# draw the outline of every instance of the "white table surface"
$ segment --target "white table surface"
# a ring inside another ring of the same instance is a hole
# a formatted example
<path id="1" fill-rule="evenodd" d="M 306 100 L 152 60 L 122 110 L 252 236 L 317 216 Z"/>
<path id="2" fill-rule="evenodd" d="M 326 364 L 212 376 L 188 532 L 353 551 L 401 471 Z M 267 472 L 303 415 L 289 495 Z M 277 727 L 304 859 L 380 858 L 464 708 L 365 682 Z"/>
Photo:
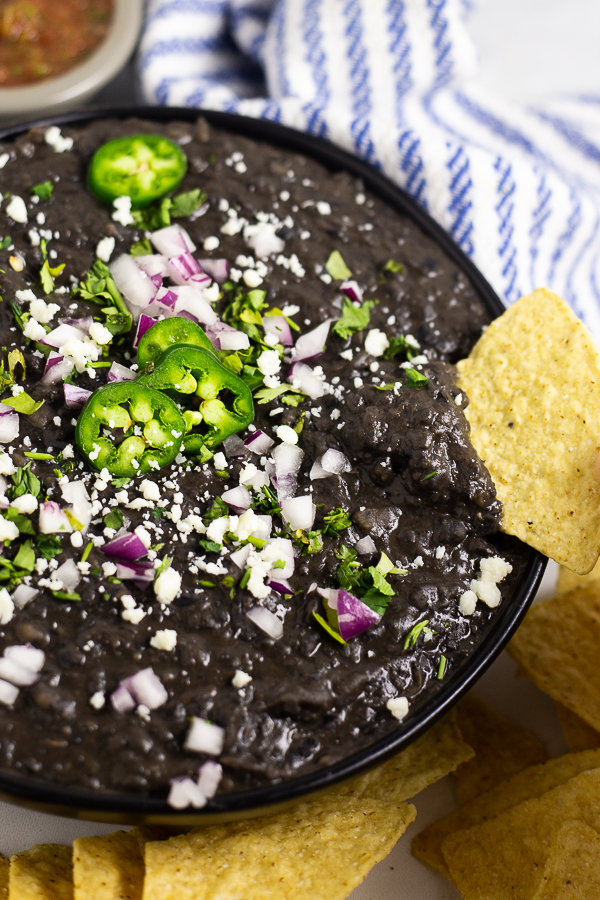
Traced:
<path id="1" fill-rule="evenodd" d="M 593 0 L 480 0 L 470 18 L 470 29 L 481 55 L 481 84 L 509 100 L 524 103 L 544 94 L 571 92 L 600 95 L 600 68 L 598 64 L 598 39 L 600 35 L 600 4 Z M 424 791 L 415 801 L 418 811 L 417 819 L 387 859 L 374 868 L 362 885 L 353 892 L 351 900 L 461 900 L 457 890 L 410 855 L 410 838 L 431 821 L 454 809 L 451 778 L 446 778 Z M 513 662 L 504 652 L 477 684 L 477 692 L 508 718 L 533 730 L 544 743 L 551 757 L 566 750 L 551 701 L 527 679 L 515 680 Z M 115 827 L 46 815 L 0 803 L 0 852 L 9 855 L 40 842 L 68 843 L 78 836 L 109 833 Z M 540 592 L 540 596 L 551 596 L 556 578 L 556 566 L 551 563 Z M 119 101 L 121 92 L 132 89 L 121 80 L 116 80 L 110 100 Z"/>

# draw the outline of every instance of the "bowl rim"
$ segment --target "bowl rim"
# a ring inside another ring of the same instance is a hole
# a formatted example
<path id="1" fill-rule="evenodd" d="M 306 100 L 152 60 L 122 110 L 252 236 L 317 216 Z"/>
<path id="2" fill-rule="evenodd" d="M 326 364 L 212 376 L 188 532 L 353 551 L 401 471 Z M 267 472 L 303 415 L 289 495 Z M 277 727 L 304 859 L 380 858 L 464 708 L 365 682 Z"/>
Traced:
<path id="1" fill-rule="evenodd" d="M 92 54 L 78 65 L 63 74 L 30 84 L 7 87 L 0 87 L 0 119 L 12 115 L 34 114 L 43 110 L 52 110 L 81 99 L 100 89 L 124 66 L 137 43 L 141 28 L 145 0 L 114 0 L 113 18 L 107 35 Z"/>
<path id="2" fill-rule="evenodd" d="M 299 777 L 275 782 L 259 787 L 217 796 L 202 810 L 174 810 L 163 800 L 151 796 L 108 792 L 101 793 L 58 785 L 0 770 L 0 799 L 47 812 L 113 823 L 148 823 L 195 826 L 242 819 L 273 812 L 320 792 L 343 780 L 375 766 L 404 749 L 446 713 L 469 690 L 505 647 L 527 612 L 543 576 L 548 559 L 529 547 L 529 561 L 511 600 L 501 607 L 485 638 L 444 686 L 396 730 L 335 764 Z M 447 254 L 469 279 L 479 297 L 494 318 L 506 309 L 498 296 L 473 263 L 442 227 L 405 191 L 372 166 L 328 141 L 268 120 L 260 120 L 229 113 L 190 108 L 141 106 L 135 107 L 96 109 L 59 115 L 0 129 L 0 141 L 16 137 L 33 127 L 83 125 L 98 119 L 111 118 L 126 119 L 134 117 L 164 123 L 178 120 L 193 123 L 201 116 L 215 127 L 273 144 L 313 158 L 335 171 L 343 170 L 363 180 L 366 187 L 397 212 L 408 217 Z"/>

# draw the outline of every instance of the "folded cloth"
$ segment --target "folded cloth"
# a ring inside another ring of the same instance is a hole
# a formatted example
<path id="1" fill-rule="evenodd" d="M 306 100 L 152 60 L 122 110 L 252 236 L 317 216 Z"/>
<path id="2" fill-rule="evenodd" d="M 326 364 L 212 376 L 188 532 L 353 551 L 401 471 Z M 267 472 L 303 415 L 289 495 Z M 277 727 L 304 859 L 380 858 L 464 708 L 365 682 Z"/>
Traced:
<path id="1" fill-rule="evenodd" d="M 526 109 L 499 100 L 478 86 L 476 54 L 465 23 L 470 0 L 150 0 L 139 60 L 142 89 L 149 103 L 223 110 L 270 119 L 327 138 L 377 166 L 421 203 L 473 260 L 508 305 L 537 287 L 546 286 L 565 297 L 600 340 L 600 97 L 560 100 Z"/>

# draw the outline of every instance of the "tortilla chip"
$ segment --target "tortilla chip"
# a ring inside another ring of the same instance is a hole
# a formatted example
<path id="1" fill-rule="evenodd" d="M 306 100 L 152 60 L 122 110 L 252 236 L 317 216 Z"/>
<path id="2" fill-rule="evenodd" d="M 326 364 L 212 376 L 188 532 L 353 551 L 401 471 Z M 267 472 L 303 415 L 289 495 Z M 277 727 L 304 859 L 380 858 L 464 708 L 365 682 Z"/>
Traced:
<path id="1" fill-rule="evenodd" d="M 74 900 L 141 900 L 144 877 L 144 863 L 137 839 L 131 832 L 119 831 L 106 836 L 93 836 L 76 839 L 73 844 L 73 866 Z"/>
<path id="2" fill-rule="evenodd" d="M 600 769 L 594 769 L 580 774 L 538 798 L 526 801 L 477 826 L 451 834 L 444 839 L 442 849 L 453 880 L 466 900 L 530 900 L 540 885 L 545 864 L 550 855 L 553 842 L 563 822 L 569 819 L 578 819 L 600 831 Z"/>
<path id="3" fill-rule="evenodd" d="M 561 704 L 557 702 L 556 707 L 557 716 L 567 744 L 570 750 L 574 752 L 591 749 L 595 749 L 600 747 L 600 733 L 587 724 L 585 721 Z"/>
<path id="4" fill-rule="evenodd" d="M 204 900 L 218 896 L 220 900 L 259 900 L 285 896 L 286 900 L 343 900 L 361 882 L 372 867 L 387 855 L 417 813 L 410 804 L 358 799 L 350 796 L 325 804 L 321 799 L 301 804 L 291 811 L 233 826 L 229 836 L 210 840 L 205 830 L 161 842 L 149 842 L 145 849 L 146 875 L 143 900 Z"/>
<path id="5" fill-rule="evenodd" d="M 8 858 L 0 854 L 0 900 L 8 900 L 9 871 L 10 867 L 10 862 Z"/>
<path id="6" fill-rule="evenodd" d="M 600 582 L 600 560 L 587 575 L 578 575 L 561 566 L 559 572 L 556 593 L 559 594 L 566 593 L 574 589 L 588 584 L 591 582 Z"/>
<path id="7" fill-rule="evenodd" d="M 136 838 L 138 845 L 143 856 L 145 844 L 151 841 L 157 841 L 166 840 L 171 837 L 186 833 L 191 829 L 187 828 L 179 828 L 175 826 L 143 824 L 145 825 L 136 826 L 131 830 L 131 834 Z"/>
<path id="8" fill-rule="evenodd" d="M 530 609 L 507 649 L 540 689 L 575 713 L 596 731 L 600 731 L 600 667 L 598 663 L 598 651 L 600 647 L 600 584 L 590 583 L 589 585 L 536 604 Z"/>
<path id="9" fill-rule="evenodd" d="M 10 860 L 9 885 L 8 896 L 9 900 L 73 900 L 72 848 L 57 844 L 34 845 L 31 849 L 12 856 Z"/>
<path id="10" fill-rule="evenodd" d="M 600 896 L 600 835 L 593 829 L 580 822 L 571 820 L 564 823 L 558 831 L 545 867 L 541 884 L 532 900 L 598 900 Z"/>
<path id="11" fill-rule="evenodd" d="M 547 755 L 540 741 L 532 734 L 498 715 L 495 710 L 476 695 L 471 693 L 458 704 L 458 722 L 463 738 L 475 751 L 474 758 L 459 765 L 454 774 L 458 780 L 457 797 L 459 803 L 464 804 L 490 790 L 496 785 L 525 768 L 546 761 Z"/>
<path id="12" fill-rule="evenodd" d="M 412 852 L 415 857 L 428 864 L 450 879 L 450 873 L 442 852 L 442 842 L 447 835 L 476 826 L 527 800 L 540 796 L 584 771 L 600 767 L 600 751 L 587 751 L 580 753 L 568 754 L 522 771 L 496 787 L 487 794 L 481 796 L 446 817 L 431 824 L 412 840 Z"/>
<path id="13" fill-rule="evenodd" d="M 465 412 L 471 425 L 473 445 L 490 472 L 503 506 L 502 528 L 578 574 L 590 572 L 600 555 L 600 482 L 596 474 L 596 459 L 600 446 L 600 354 L 588 330 L 562 299 L 544 288 L 520 299 L 489 326 L 466 360 L 458 362 L 459 384 L 471 401 Z"/>

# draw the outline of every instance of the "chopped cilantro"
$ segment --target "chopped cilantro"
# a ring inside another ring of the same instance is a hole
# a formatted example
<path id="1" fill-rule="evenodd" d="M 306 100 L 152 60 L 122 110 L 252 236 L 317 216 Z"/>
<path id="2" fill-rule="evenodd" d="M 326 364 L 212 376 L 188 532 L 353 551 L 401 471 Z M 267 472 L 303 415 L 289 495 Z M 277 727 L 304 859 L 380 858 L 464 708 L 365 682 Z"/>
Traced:
<path id="1" fill-rule="evenodd" d="M 383 385 L 375 385 L 375 389 L 379 391 L 390 391 L 394 389 L 396 384 L 395 382 L 390 382 L 392 383 L 387 383 Z"/>
<path id="2" fill-rule="evenodd" d="M 30 395 L 23 391 L 22 392 L 14 396 L 2 400 L 2 404 L 12 407 L 17 412 L 26 415 L 30 415 L 42 406 L 45 401 L 34 401 Z"/>
<path id="3" fill-rule="evenodd" d="M 172 197 L 166 197 L 141 210 L 133 210 L 132 214 L 135 223 L 140 229 L 152 231 L 169 226 L 172 218 L 191 216 L 206 200 L 206 194 L 199 189 L 194 190 L 176 195 Z"/>
<path id="4" fill-rule="evenodd" d="M 286 402 L 289 394 L 293 395 L 293 401 L 287 405 L 298 405 L 294 402 L 296 397 L 300 403 L 304 398 L 305 395 L 295 390 L 288 384 L 283 384 L 273 388 L 264 388 L 256 392 L 254 396 L 260 406 L 270 402 L 281 396 L 281 402 Z"/>
<path id="5" fill-rule="evenodd" d="M 55 457 L 51 454 L 46 453 L 30 452 L 24 452 L 24 456 L 30 459 L 34 460 L 43 461 L 54 460 Z"/>
<path id="6" fill-rule="evenodd" d="M 0 251 L 8 249 L 12 244 L 13 242 L 11 237 L 9 236 L 5 236 L 4 238 L 0 239 Z"/>
<path id="7" fill-rule="evenodd" d="M 165 556 L 161 561 L 160 565 L 155 571 L 155 580 L 165 571 L 170 568 L 172 561 L 172 557 Z"/>
<path id="8" fill-rule="evenodd" d="M 405 370 L 408 381 L 411 385 L 418 386 L 425 386 L 428 382 L 428 378 L 424 375 L 416 370 L 411 368 Z"/>
<path id="9" fill-rule="evenodd" d="M 351 277 L 352 273 L 350 269 L 347 266 L 342 256 L 338 250 L 334 250 L 330 255 L 325 265 L 325 267 L 332 279 L 342 281 Z"/>
<path id="10" fill-rule="evenodd" d="M 437 677 L 440 681 L 443 678 L 447 664 L 447 659 L 443 654 L 440 659 L 438 670 Z"/>
<path id="11" fill-rule="evenodd" d="M 203 518 L 204 524 L 211 522 L 216 519 L 224 516 L 228 516 L 229 512 L 229 508 L 225 502 L 219 497 L 214 497 L 211 507 L 208 512 L 204 514 Z"/>
<path id="12" fill-rule="evenodd" d="M 293 426 L 293 430 L 300 435 L 303 430 L 305 422 L 305 413 L 303 410 Z"/>
<path id="13" fill-rule="evenodd" d="M 406 651 L 409 647 L 414 647 L 422 631 L 428 624 L 430 620 L 426 619 L 413 626 L 406 636 L 403 647 Z"/>
<path id="14" fill-rule="evenodd" d="M 395 274 L 404 272 L 404 268 L 403 264 L 392 259 L 389 259 L 383 266 L 381 272 Z"/>
<path id="15" fill-rule="evenodd" d="M 346 645 L 347 642 L 343 639 L 339 633 L 335 631 L 323 617 L 318 613 L 313 611 L 312 615 L 315 619 L 328 634 L 341 644 Z"/>
<path id="16" fill-rule="evenodd" d="M 422 478 L 421 481 L 423 482 L 428 480 L 439 473 L 436 469 Z"/>
<path id="17" fill-rule="evenodd" d="M 4 514 L 5 519 L 14 523 L 22 534 L 35 535 L 35 531 L 32 522 L 26 515 L 18 513 L 14 507 L 10 507 Z"/>
<path id="18" fill-rule="evenodd" d="M 391 337 L 388 348 L 384 351 L 383 358 L 386 359 L 391 359 L 404 353 L 409 361 L 415 356 L 417 355 L 418 351 L 412 343 L 403 335 Z"/>
<path id="19" fill-rule="evenodd" d="M 253 508 L 261 513 L 273 516 L 281 516 L 282 514 L 281 508 L 276 497 L 271 488 L 264 486 L 261 489 L 261 496 L 252 505 Z"/>
<path id="20" fill-rule="evenodd" d="M 129 251 L 130 255 L 136 257 L 136 256 L 149 255 L 153 254 L 153 248 L 151 242 L 147 237 L 141 240 L 132 244 Z"/>
<path id="21" fill-rule="evenodd" d="M 165 510 L 161 508 L 154 507 L 152 511 L 154 518 L 158 520 L 162 519 L 165 513 Z"/>
<path id="22" fill-rule="evenodd" d="M 247 568 L 244 572 L 239 584 L 240 589 L 245 589 L 250 579 L 251 573 L 251 569 Z"/>
<path id="23" fill-rule="evenodd" d="M 208 580 L 199 579 L 198 583 L 199 585 L 206 588 L 215 588 L 216 584 L 215 583 Z"/>
<path id="24" fill-rule="evenodd" d="M 175 195 L 172 200 L 172 204 L 170 210 L 171 217 L 187 217 L 191 215 L 207 200 L 207 195 L 198 188 Z"/>
<path id="25" fill-rule="evenodd" d="M 81 558 L 81 562 L 86 562 L 94 545 L 92 541 L 90 541 L 87 545 L 83 553 Z"/>
<path id="26" fill-rule="evenodd" d="M 258 289 L 246 293 L 236 292 L 234 298 L 224 310 L 222 318 L 226 323 L 247 334 L 252 340 L 261 342 L 263 337 L 258 327 L 262 328 L 262 319 L 261 310 L 266 307 L 266 292 Z"/>
<path id="27" fill-rule="evenodd" d="M 122 477 L 116 478 L 111 480 L 111 486 L 116 489 L 120 489 L 126 486 L 130 483 L 131 479 L 128 477 Z"/>
<path id="28" fill-rule="evenodd" d="M 200 546 L 207 552 L 220 553 L 222 546 L 216 542 L 202 539 L 199 542 Z"/>
<path id="29" fill-rule="evenodd" d="M 118 509 L 114 509 L 103 518 L 105 527 L 112 528 L 116 530 L 121 528 L 123 524 L 123 515 Z"/>
<path id="30" fill-rule="evenodd" d="M 29 493 L 37 498 L 41 491 L 41 483 L 37 477 L 31 470 L 30 463 L 23 467 L 19 467 L 15 473 L 11 477 L 13 484 L 9 492 L 10 499 L 13 500 L 25 494 Z"/>
<path id="31" fill-rule="evenodd" d="M 325 527 L 323 529 L 323 534 L 336 535 L 350 526 L 352 522 L 350 515 L 341 508 L 337 508 L 325 515 L 323 519 Z"/>
<path id="32" fill-rule="evenodd" d="M 35 552 L 32 543 L 29 539 L 21 545 L 13 561 L 13 565 L 22 569 L 28 572 L 32 572 L 35 564 Z"/>
<path id="33" fill-rule="evenodd" d="M 60 591 L 53 591 L 52 594 L 55 599 L 70 602 L 81 601 L 81 595 L 75 591 L 70 592 Z"/>
<path id="34" fill-rule="evenodd" d="M 53 187 L 52 183 L 48 180 L 36 185 L 31 188 L 31 193 L 39 197 L 40 200 L 48 200 L 52 199 Z"/>
<path id="35" fill-rule="evenodd" d="M 17 349 L 13 349 L 8 354 L 8 363 L 10 375 L 12 376 L 13 380 L 16 380 L 15 373 L 17 366 L 21 366 L 21 380 L 25 380 L 26 370 L 26 363 L 22 352 Z"/>
<path id="36" fill-rule="evenodd" d="M 61 551 L 62 547 L 60 539 L 53 535 L 39 534 L 35 536 L 35 542 L 39 553 L 44 559 L 49 560 L 57 556 Z"/>
<path id="37" fill-rule="evenodd" d="M 45 259 L 40 271 L 40 279 L 43 291 L 47 295 L 53 292 L 54 288 L 54 279 L 61 274 L 65 267 L 65 264 L 61 264 L 55 267 L 51 267 L 47 259 Z"/>
<path id="38" fill-rule="evenodd" d="M 11 301 L 10 305 L 15 321 L 15 323 L 19 329 L 19 330 L 23 331 L 24 326 L 23 311 L 19 305 L 16 301 Z"/>
<path id="39" fill-rule="evenodd" d="M 320 552 L 323 547 L 322 532 L 318 530 L 305 531 L 299 530 L 295 533 L 294 543 L 301 548 L 302 555 L 311 555 Z"/>
<path id="40" fill-rule="evenodd" d="M 368 327 L 370 319 L 370 312 L 373 307 L 376 306 L 378 301 L 374 300 L 365 300 L 361 305 L 357 307 L 345 296 L 342 302 L 342 315 L 334 324 L 332 329 L 341 339 L 346 340 L 354 334 Z"/>
<path id="41" fill-rule="evenodd" d="M 78 286 L 77 292 L 82 299 L 91 301 L 100 305 L 106 320 L 105 325 L 113 335 L 128 333 L 131 328 L 133 320 L 130 312 L 107 266 L 100 260 L 96 260 L 88 273 Z"/>
<path id="42" fill-rule="evenodd" d="M 387 574 L 405 574 L 405 570 L 389 569 L 391 562 L 384 553 L 377 566 L 363 569 L 357 561 L 357 552 L 353 549 L 342 546 L 336 555 L 341 561 L 335 574 L 338 583 L 341 588 L 351 593 L 380 615 L 384 613 L 391 599 L 396 594 L 393 588 L 386 580 Z"/>

